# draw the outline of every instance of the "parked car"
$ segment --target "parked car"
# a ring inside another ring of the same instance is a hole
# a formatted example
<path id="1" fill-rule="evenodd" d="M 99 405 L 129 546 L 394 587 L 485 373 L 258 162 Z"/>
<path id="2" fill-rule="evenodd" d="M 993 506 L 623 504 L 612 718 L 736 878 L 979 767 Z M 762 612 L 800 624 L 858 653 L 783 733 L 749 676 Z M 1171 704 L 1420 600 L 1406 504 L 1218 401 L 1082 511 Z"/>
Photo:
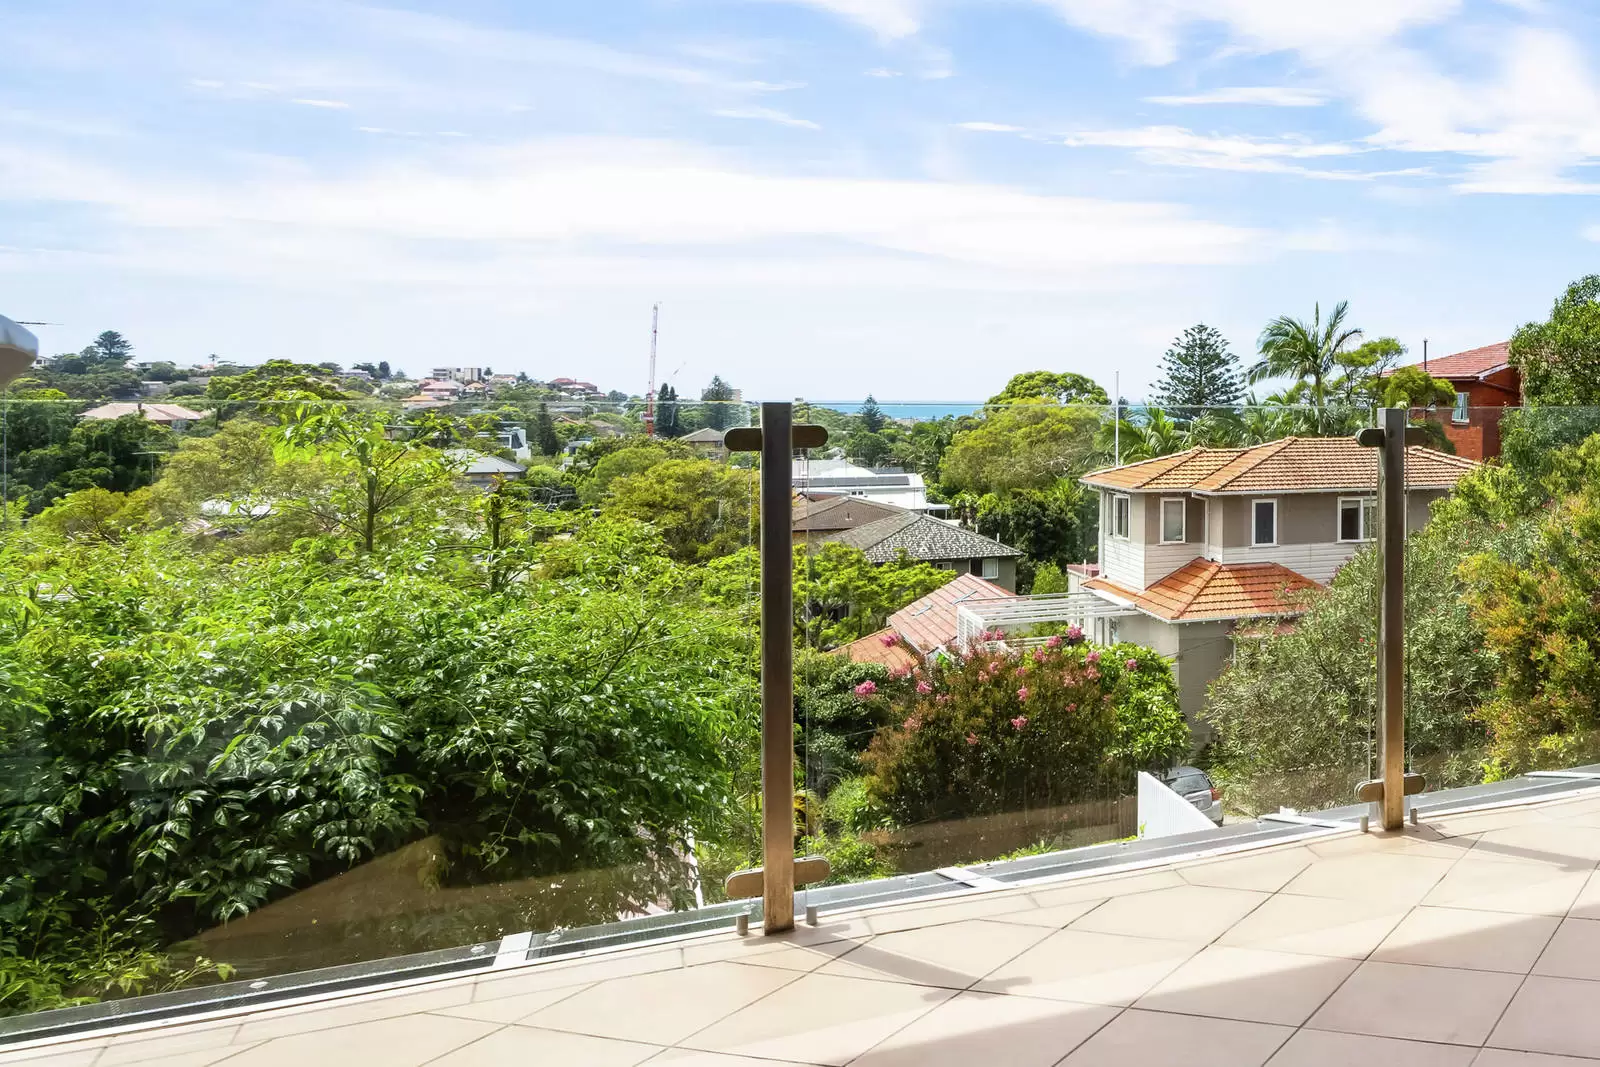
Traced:
<path id="1" fill-rule="evenodd" d="M 1167 771 L 1162 780 L 1165 784 L 1183 797 L 1219 826 L 1223 824 L 1223 811 L 1220 799 L 1220 791 L 1205 772 L 1192 766 L 1178 766 Z"/>

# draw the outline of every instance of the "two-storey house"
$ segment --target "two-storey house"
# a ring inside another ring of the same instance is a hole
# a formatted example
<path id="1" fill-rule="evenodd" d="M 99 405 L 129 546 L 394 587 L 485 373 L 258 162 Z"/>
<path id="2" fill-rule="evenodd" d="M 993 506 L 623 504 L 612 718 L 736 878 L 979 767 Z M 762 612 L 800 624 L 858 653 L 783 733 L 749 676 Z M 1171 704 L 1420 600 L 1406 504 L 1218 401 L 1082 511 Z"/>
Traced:
<path id="1" fill-rule="evenodd" d="M 1151 647 L 1173 659 L 1184 710 L 1192 719 L 1204 705 L 1206 687 L 1231 655 L 1233 628 L 1247 620 L 1296 614 L 1307 592 L 1326 583 L 1375 533 L 1377 454 L 1347 438 L 1289 438 L 1243 449 L 1198 449 L 1088 473 L 1080 480 L 1100 494 L 1099 575 L 1071 582 L 1076 590 L 1091 592 L 1123 611 L 1091 619 L 1092 636 L 1099 641 L 1126 640 Z M 1407 454 L 1407 525 L 1412 531 L 1426 523 L 1431 505 L 1478 465 L 1471 460 L 1415 446 Z"/>

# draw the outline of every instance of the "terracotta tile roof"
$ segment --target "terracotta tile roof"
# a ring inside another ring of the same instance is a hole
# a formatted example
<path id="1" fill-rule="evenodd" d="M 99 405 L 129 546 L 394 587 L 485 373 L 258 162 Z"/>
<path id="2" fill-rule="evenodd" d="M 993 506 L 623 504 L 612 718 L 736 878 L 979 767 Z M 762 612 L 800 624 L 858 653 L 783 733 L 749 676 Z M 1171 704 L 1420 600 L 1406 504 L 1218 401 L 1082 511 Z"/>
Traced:
<path id="1" fill-rule="evenodd" d="M 1427 360 L 1425 369 L 1434 377 L 1449 379 L 1477 379 L 1509 365 L 1509 341 L 1489 345 Z M 1423 366 L 1419 360 L 1416 366 Z"/>
<path id="2" fill-rule="evenodd" d="M 1349 437 L 1310 438 L 1293 436 L 1245 449 L 1195 449 L 1154 460 L 1090 472 L 1081 479 L 1086 485 L 1137 491 L 1179 490 L 1215 494 L 1239 493 L 1375 491 L 1377 476 L 1377 455 L 1374 449 L 1362 447 Z M 1415 445 L 1407 450 L 1407 485 L 1409 489 L 1449 489 L 1480 464 L 1471 460 Z"/>
<path id="3" fill-rule="evenodd" d="M 919 651 L 925 654 L 954 642 L 957 636 L 957 605 L 975 600 L 1013 597 L 1002 587 L 972 574 L 961 574 L 939 589 L 895 612 L 889 619 L 889 625 Z"/>
<path id="4" fill-rule="evenodd" d="M 198 421 L 204 418 L 204 414 L 176 404 L 145 402 L 110 402 L 83 412 L 81 417 L 90 420 L 114 419 L 137 414 L 149 421 L 161 422 L 174 421 Z"/>
<path id="5" fill-rule="evenodd" d="M 896 632 L 890 628 L 886 628 L 833 650 L 833 654 L 842 655 L 854 662 L 879 664 L 891 670 L 914 667 L 919 664 L 919 657 L 898 638 L 893 644 L 885 644 L 883 638 Z"/>
<path id="6" fill-rule="evenodd" d="M 1263 617 L 1297 613 L 1304 593 L 1320 587 L 1316 582 L 1277 563 L 1227 564 L 1197 558 L 1140 593 L 1098 579 L 1085 583 L 1085 588 L 1103 591 L 1131 601 L 1142 610 L 1168 621 L 1180 622 Z"/>

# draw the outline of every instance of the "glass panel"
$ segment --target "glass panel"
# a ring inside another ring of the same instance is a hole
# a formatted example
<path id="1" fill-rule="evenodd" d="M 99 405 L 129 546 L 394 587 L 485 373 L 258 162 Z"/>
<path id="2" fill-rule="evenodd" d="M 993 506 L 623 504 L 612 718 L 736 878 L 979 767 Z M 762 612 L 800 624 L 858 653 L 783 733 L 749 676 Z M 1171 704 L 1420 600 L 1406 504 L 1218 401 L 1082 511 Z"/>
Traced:
<path id="1" fill-rule="evenodd" d="M 1277 505 L 1275 501 L 1258 501 L 1253 504 L 1254 514 L 1253 536 L 1255 545 L 1270 545 L 1276 543 L 1276 521 Z"/>
<path id="2" fill-rule="evenodd" d="M 1162 500 L 1161 505 L 1161 518 L 1162 524 L 1161 541 L 1171 543 L 1182 543 L 1185 539 L 1185 520 L 1186 502 L 1182 500 Z"/>
<path id="3" fill-rule="evenodd" d="M 1339 538 L 1344 541 L 1357 541 L 1363 538 L 1362 526 L 1364 506 L 1361 501 L 1343 501 L 1340 505 L 1339 519 L 1340 523 L 1340 529 Z"/>

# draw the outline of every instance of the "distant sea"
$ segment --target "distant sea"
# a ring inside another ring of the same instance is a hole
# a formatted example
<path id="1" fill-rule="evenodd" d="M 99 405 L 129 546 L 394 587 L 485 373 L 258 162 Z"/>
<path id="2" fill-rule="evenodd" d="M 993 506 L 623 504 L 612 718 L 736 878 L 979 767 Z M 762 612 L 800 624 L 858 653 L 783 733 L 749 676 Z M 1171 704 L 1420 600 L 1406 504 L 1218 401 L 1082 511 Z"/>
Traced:
<path id="1" fill-rule="evenodd" d="M 978 411 L 983 405 L 974 403 L 929 402 L 923 403 L 889 403 L 881 402 L 877 405 L 888 418 L 899 419 L 933 420 L 949 416 L 969 415 Z M 858 414 L 862 402 L 840 402 L 806 401 L 812 404 L 848 414 Z"/>

